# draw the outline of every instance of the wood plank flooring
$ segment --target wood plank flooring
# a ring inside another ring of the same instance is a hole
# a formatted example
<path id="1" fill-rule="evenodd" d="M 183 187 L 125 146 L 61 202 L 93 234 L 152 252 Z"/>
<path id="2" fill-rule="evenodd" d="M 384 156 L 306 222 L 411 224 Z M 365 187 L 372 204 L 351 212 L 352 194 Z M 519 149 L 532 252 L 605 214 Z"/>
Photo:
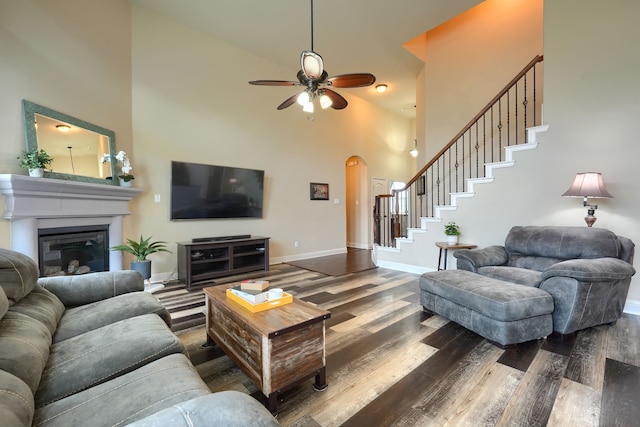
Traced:
<path id="1" fill-rule="evenodd" d="M 328 389 L 315 393 L 309 380 L 284 392 L 279 396 L 278 419 L 283 426 L 307 427 L 346 426 L 636 426 L 640 419 L 640 320 L 639 316 L 625 315 L 613 326 L 601 326 L 585 330 L 562 342 L 540 340 L 522 344 L 513 349 L 502 350 L 475 334 L 439 316 L 424 314 L 419 303 L 418 275 L 377 268 L 335 277 L 283 264 L 259 275 L 296 296 L 332 311 L 332 316 L 326 326 Z M 197 371 L 213 391 L 233 389 L 264 399 L 251 382 L 217 346 L 202 349 L 205 338 L 201 287 L 187 290 L 180 284 L 173 284 L 156 294 L 172 313 L 174 328 L 187 347 Z M 227 281 L 239 281 L 246 277 L 232 277 Z"/>

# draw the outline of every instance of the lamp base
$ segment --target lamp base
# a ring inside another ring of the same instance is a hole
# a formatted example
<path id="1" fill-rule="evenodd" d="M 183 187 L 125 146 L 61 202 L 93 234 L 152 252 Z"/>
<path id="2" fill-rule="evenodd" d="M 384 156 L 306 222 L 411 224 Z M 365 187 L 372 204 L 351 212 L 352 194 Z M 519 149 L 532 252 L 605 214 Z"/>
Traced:
<path id="1" fill-rule="evenodd" d="M 585 223 L 586 221 L 588 227 L 592 227 L 592 226 L 596 221 L 598 219 L 594 216 L 595 210 L 596 209 L 591 208 L 589 210 L 588 208 L 588 213 L 586 217 L 585 215 Z"/>
<path id="2" fill-rule="evenodd" d="M 597 218 L 595 216 L 591 215 L 587 215 L 584 219 L 587 224 L 588 227 L 592 227 L 592 225 L 596 222 Z"/>

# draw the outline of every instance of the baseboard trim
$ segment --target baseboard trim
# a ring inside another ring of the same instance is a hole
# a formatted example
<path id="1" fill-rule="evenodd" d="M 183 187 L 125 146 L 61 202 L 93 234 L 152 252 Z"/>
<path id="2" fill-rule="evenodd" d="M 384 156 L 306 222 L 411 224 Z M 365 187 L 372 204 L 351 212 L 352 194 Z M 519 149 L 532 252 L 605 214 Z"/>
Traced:
<path id="1" fill-rule="evenodd" d="M 380 268 L 385 268 L 393 270 L 416 274 L 420 275 L 428 272 L 437 271 L 432 268 L 413 265 L 394 262 L 388 261 L 377 260 L 376 265 Z"/>
<path id="2" fill-rule="evenodd" d="M 270 257 L 270 264 L 277 264 L 306 259 L 327 256 L 347 253 L 347 248 L 345 247 L 343 248 L 339 248 L 327 250 L 291 255 L 279 257 Z"/>
<path id="3" fill-rule="evenodd" d="M 640 301 L 634 300 L 627 300 L 624 307 L 624 313 L 626 313 L 636 315 L 640 315 Z"/>

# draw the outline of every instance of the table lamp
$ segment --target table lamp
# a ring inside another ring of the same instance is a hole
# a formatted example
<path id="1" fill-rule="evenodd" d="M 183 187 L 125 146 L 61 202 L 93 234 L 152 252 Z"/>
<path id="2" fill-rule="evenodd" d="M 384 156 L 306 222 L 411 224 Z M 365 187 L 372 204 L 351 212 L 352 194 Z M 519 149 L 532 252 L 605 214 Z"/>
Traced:
<path id="1" fill-rule="evenodd" d="M 583 197 L 583 206 L 588 207 L 588 214 L 584 217 L 588 227 L 592 227 L 597 219 L 594 215 L 597 205 L 589 205 L 588 200 L 589 197 L 596 198 L 612 198 L 612 197 L 604 185 L 601 173 L 597 172 L 587 172 L 583 173 L 577 173 L 574 182 L 566 192 L 561 196 L 576 197 Z"/>

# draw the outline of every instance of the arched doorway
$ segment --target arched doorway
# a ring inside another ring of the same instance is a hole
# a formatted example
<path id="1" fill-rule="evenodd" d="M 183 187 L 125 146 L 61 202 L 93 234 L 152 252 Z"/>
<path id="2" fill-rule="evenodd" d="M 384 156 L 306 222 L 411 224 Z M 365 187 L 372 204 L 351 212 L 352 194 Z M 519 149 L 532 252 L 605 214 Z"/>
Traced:
<path id="1" fill-rule="evenodd" d="M 367 164 L 360 156 L 350 156 L 346 162 L 346 222 L 346 246 L 349 248 L 370 249 L 371 245 L 370 227 L 372 212 L 370 208 Z"/>

